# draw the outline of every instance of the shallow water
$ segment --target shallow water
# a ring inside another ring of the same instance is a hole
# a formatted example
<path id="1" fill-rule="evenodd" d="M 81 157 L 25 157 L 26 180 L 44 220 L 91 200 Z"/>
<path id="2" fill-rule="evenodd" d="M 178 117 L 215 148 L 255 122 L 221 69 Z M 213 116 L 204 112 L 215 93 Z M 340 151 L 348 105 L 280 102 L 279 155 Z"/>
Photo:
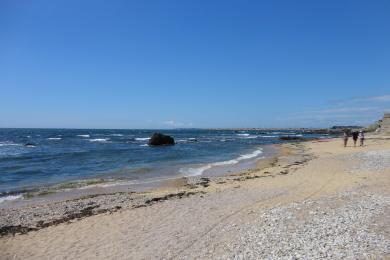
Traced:
<path id="1" fill-rule="evenodd" d="M 279 143 L 278 137 L 282 135 L 302 135 L 295 131 L 244 131 L 222 130 L 160 130 L 165 134 L 173 136 L 176 142 L 176 146 L 156 147 L 149 147 L 147 143 L 149 138 L 156 130 L 124 130 L 36 129 L 0 129 L 0 197 L 3 201 L 8 198 L 17 198 L 20 193 L 55 185 L 59 187 L 71 187 L 99 182 L 114 181 L 131 181 L 140 183 L 154 179 L 172 178 L 174 176 L 191 176 L 224 171 L 229 167 L 236 168 L 240 165 L 249 165 L 249 162 L 264 156 L 264 147 L 268 144 Z M 302 134 L 306 138 L 319 136 Z M 73 184 L 60 185 L 69 182 Z"/>

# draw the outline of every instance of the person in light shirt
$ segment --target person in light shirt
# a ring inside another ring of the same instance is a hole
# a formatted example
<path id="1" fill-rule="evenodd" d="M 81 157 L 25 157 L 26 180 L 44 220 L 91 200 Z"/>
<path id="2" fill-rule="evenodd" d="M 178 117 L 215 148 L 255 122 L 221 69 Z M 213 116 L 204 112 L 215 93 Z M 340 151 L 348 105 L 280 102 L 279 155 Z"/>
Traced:
<path id="1" fill-rule="evenodd" d="M 344 147 L 348 146 L 347 145 L 348 139 L 348 135 L 347 131 L 344 131 L 343 133 L 343 137 Z"/>
<path id="2" fill-rule="evenodd" d="M 362 129 L 359 133 L 360 146 L 364 146 L 364 138 L 365 140 L 364 132 Z"/>

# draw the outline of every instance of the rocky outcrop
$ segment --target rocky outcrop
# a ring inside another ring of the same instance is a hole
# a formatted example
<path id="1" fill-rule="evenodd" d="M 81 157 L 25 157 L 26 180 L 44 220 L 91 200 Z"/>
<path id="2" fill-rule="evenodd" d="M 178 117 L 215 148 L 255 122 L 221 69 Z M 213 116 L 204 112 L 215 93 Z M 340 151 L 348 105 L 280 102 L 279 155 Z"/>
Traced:
<path id="1" fill-rule="evenodd" d="M 379 125 L 379 129 L 378 131 L 382 133 L 389 134 L 390 134 L 390 113 L 385 113 L 382 120 L 380 120 Z"/>
<path id="2" fill-rule="evenodd" d="M 295 141 L 304 140 L 304 138 L 296 136 L 281 136 L 280 135 L 279 140 L 288 141 Z"/>
<path id="3" fill-rule="evenodd" d="M 173 137 L 159 133 L 154 133 L 150 139 L 149 141 L 149 145 L 152 146 L 156 146 L 171 145 L 175 145 L 175 142 Z"/>

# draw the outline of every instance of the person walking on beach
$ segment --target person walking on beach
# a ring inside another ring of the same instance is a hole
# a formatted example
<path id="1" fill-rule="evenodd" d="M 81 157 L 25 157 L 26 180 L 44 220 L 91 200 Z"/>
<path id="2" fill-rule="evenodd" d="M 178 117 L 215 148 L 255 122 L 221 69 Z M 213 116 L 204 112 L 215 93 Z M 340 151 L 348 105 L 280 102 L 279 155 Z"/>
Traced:
<path id="1" fill-rule="evenodd" d="M 360 146 L 364 146 L 364 138 L 365 140 L 364 131 L 362 130 L 359 132 Z"/>
<path id="2" fill-rule="evenodd" d="M 354 143 L 354 147 L 356 147 L 356 143 L 358 139 L 359 133 L 358 131 L 353 131 L 352 134 L 353 141 Z"/>
<path id="3" fill-rule="evenodd" d="M 348 135 L 347 131 L 344 131 L 343 134 L 344 147 L 348 146 L 347 145 L 348 139 Z"/>

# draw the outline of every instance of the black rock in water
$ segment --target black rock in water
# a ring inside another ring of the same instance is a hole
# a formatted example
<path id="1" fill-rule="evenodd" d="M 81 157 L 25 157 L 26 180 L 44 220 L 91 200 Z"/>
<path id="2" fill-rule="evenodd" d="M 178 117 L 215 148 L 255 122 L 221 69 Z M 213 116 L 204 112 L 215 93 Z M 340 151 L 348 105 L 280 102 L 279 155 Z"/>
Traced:
<path id="1" fill-rule="evenodd" d="M 23 146 L 28 147 L 36 147 L 36 144 L 32 143 L 27 143 Z"/>
<path id="2" fill-rule="evenodd" d="M 149 145 L 153 146 L 170 145 L 175 145 L 175 143 L 174 139 L 170 136 L 159 133 L 154 133 L 150 139 L 149 141 Z"/>
<path id="3" fill-rule="evenodd" d="M 278 138 L 280 139 L 279 140 L 289 141 L 293 141 L 293 140 L 297 141 L 298 140 L 304 140 L 304 138 L 295 136 L 282 136 Z"/>

